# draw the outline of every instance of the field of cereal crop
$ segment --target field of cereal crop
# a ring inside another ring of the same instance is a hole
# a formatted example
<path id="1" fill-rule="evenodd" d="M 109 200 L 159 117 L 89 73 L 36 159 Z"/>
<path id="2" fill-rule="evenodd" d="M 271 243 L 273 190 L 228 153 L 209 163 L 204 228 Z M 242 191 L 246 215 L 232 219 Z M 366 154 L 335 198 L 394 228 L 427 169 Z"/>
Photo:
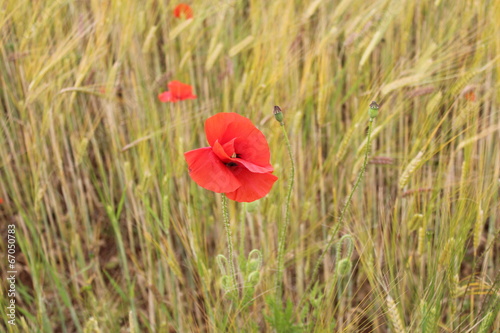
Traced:
<path id="1" fill-rule="evenodd" d="M 123 0 L 2 0 L 0 4 L 0 332 L 356 332 L 369 333 L 498 332 L 500 322 L 500 2 L 484 0 L 275 0 L 193 0 L 183 4 L 164 0 L 127 1 Z"/>

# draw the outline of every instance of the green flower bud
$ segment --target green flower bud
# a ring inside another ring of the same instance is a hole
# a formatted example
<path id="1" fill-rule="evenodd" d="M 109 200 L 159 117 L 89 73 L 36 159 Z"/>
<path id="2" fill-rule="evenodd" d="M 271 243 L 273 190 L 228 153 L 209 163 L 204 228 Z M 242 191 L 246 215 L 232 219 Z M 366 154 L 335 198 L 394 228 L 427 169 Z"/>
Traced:
<path id="1" fill-rule="evenodd" d="M 253 271 L 255 272 L 250 273 L 247 278 L 248 283 L 250 286 L 254 286 L 258 284 L 260 280 L 260 273 L 257 271 Z"/>
<path id="2" fill-rule="evenodd" d="M 372 101 L 369 106 L 369 114 L 370 118 L 376 118 L 378 115 L 379 105 L 374 101 Z"/>
<path id="3" fill-rule="evenodd" d="M 249 272 L 251 272 L 259 270 L 260 268 L 261 263 L 260 260 L 256 259 L 252 259 L 248 261 L 248 265 L 247 268 Z"/>
<path id="4" fill-rule="evenodd" d="M 221 279 L 221 283 L 222 287 L 226 292 L 232 289 L 232 285 L 230 277 L 228 275 L 224 275 Z"/>
<path id="5" fill-rule="evenodd" d="M 352 268 L 352 264 L 350 260 L 345 258 L 341 260 L 340 260 L 337 265 L 338 274 L 343 277 L 348 275 L 349 274 L 350 274 Z"/>
<path id="6" fill-rule="evenodd" d="M 278 106 L 274 106 L 273 114 L 274 114 L 276 120 L 282 125 L 283 125 L 283 116 L 281 108 Z"/>
<path id="7" fill-rule="evenodd" d="M 256 249 L 254 249 L 249 253 L 247 262 L 246 271 L 248 272 L 259 271 L 262 266 L 262 255 L 260 251 Z"/>
<path id="8" fill-rule="evenodd" d="M 216 261 L 222 274 L 226 274 L 227 260 L 225 256 L 221 254 L 220 254 L 216 256 Z"/>

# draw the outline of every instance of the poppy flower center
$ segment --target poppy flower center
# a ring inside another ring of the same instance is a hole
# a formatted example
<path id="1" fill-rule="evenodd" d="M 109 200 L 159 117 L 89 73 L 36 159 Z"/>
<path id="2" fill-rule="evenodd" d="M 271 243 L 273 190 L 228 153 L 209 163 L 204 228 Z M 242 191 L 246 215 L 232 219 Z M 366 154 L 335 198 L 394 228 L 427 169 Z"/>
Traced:
<path id="1" fill-rule="evenodd" d="M 224 164 L 227 165 L 225 166 L 232 167 L 237 166 L 237 163 L 233 162 L 229 162 Z M 234 152 L 231 156 L 231 158 L 239 158 L 240 156 L 239 154 L 235 153 Z"/>
<path id="2" fill-rule="evenodd" d="M 234 162 L 227 162 L 229 163 L 224 163 L 225 165 L 229 167 L 237 166 L 239 165 Z M 233 153 L 231 156 L 231 158 L 240 158 L 240 154 Z"/>

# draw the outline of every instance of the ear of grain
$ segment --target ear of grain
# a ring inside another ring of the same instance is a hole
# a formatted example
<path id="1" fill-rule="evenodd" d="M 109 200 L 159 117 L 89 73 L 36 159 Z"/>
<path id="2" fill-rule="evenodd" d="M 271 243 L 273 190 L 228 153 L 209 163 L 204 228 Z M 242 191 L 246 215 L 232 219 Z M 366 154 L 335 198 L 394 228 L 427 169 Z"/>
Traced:
<path id="1" fill-rule="evenodd" d="M 248 36 L 230 49 L 228 53 L 230 57 L 233 57 L 239 53 L 253 42 L 254 38 L 252 35 Z"/>
<path id="2" fill-rule="evenodd" d="M 410 161 L 402 173 L 399 179 L 399 188 L 402 189 L 407 185 L 409 181 L 412 174 L 420 167 L 423 160 L 424 155 L 424 151 L 419 151 L 415 157 Z"/>
<path id="3" fill-rule="evenodd" d="M 388 311 L 387 313 L 389 321 L 394 329 L 394 332 L 400 333 L 404 333 L 406 332 L 405 325 L 404 325 L 402 320 L 398 309 L 396 304 L 393 299 L 389 294 L 386 298 L 387 305 Z"/>

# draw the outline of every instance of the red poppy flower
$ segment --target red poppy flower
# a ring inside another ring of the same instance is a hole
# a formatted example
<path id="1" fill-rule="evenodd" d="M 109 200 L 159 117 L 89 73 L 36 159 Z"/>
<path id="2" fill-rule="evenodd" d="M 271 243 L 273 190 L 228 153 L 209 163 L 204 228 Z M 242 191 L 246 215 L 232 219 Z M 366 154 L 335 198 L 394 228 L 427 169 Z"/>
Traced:
<path id="1" fill-rule="evenodd" d="M 476 96 L 473 90 L 470 91 L 466 93 L 465 92 L 465 96 L 466 100 L 473 102 L 476 100 Z"/>
<path id="2" fill-rule="evenodd" d="M 0 198 L 0 204 L 3 204 L 3 200 L 4 199 Z"/>
<path id="3" fill-rule="evenodd" d="M 182 13 L 184 15 L 186 19 L 190 19 L 193 18 L 193 12 L 192 8 L 189 5 L 182 3 L 178 5 L 177 5 L 174 10 L 174 16 L 178 18 L 180 18 Z"/>
<path id="4" fill-rule="evenodd" d="M 188 164 L 191 178 L 199 185 L 204 188 L 219 193 L 224 193 L 229 199 L 241 202 L 252 202 L 265 196 L 278 178 L 272 174 L 273 168 L 270 163 L 270 153 L 268 144 L 265 137 L 252 123 L 249 119 L 235 113 L 219 113 L 206 120 L 205 125 L 206 137 L 210 147 L 193 150 L 185 153 L 185 158 Z"/>
<path id="5" fill-rule="evenodd" d="M 176 102 L 181 100 L 192 99 L 198 98 L 197 96 L 192 94 L 192 88 L 190 85 L 182 83 L 178 81 L 172 81 L 168 83 L 169 91 L 164 92 L 158 95 L 159 100 L 162 102 Z"/>

